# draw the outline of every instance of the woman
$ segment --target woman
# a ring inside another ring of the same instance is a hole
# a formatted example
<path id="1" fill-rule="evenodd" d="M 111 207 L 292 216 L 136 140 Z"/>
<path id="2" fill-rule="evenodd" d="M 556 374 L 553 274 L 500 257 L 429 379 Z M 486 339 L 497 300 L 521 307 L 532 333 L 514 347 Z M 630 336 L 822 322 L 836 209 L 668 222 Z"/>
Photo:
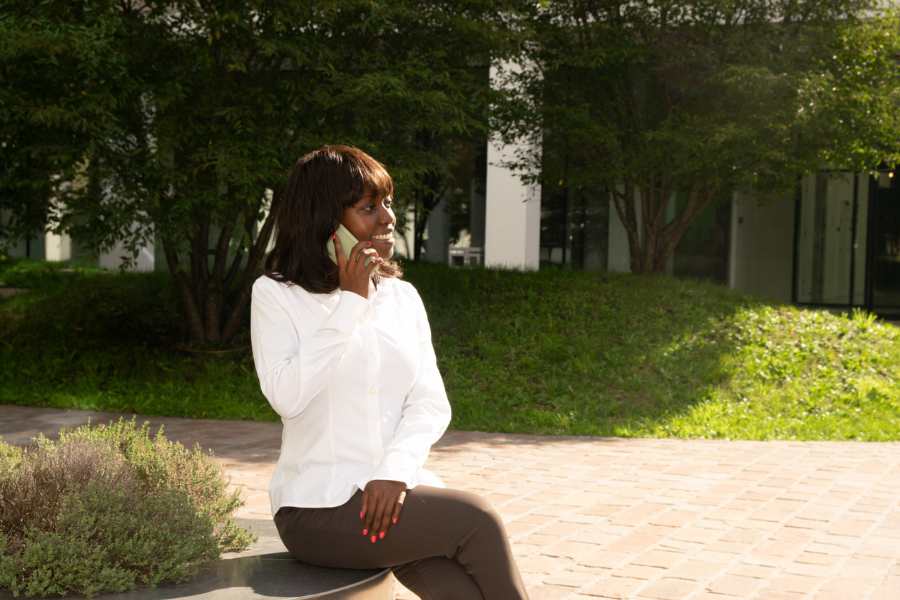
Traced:
<path id="1" fill-rule="evenodd" d="M 265 265 L 265 273 L 253 284 L 251 310 L 252 350 L 262 392 L 283 421 L 281 454 L 270 485 L 270 498 L 276 526 L 287 549 L 299 560 L 316 565 L 358 569 L 391 567 L 398 580 L 424 599 L 509 600 L 528 598 L 499 516 L 487 501 L 471 493 L 447 489 L 438 477 L 423 467 L 431 447 L 450 424 L 450 407 L 432 346 L 429 322 L 420 296 L 391 259 L 393 252 L 392 180 L 380 163 L 358 149 L 345 146 L 325 146 L 302 157 L 291 171 L 286 193 L 275 209 L 276 238 Z M 344 249 L 334 232 L 342 223 L 360 242 Z M 325 251 L 329 237 L 336 245 L 337 265 Z"/>

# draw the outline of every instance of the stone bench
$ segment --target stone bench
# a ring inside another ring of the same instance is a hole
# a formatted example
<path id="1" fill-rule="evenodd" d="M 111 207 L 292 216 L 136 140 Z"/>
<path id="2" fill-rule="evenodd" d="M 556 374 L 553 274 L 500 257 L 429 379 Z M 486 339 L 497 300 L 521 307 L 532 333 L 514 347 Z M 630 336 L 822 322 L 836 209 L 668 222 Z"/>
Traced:
<path id="1" fill-rule="evenodd" d="M 94 596 L 98 600 L 160 600 L 179 599 L 202 600 L 299 600 L 303 599 L 330 600 L 393 600 L 395 581 L 390 569 L 360 570 L 321 568 L 296 561 L 285 550 L 272 521 L 238 519 L 239 524 L 257 534 L 260 539 L 245 552 L 227 554 L 207 567 L 196 577 L 187 582 L 179 584 L 164 584 L 154 588 L 141 588 L 130 592 Z M 0 600 L 14 600 L 11 594 L 0 591 Z"/>

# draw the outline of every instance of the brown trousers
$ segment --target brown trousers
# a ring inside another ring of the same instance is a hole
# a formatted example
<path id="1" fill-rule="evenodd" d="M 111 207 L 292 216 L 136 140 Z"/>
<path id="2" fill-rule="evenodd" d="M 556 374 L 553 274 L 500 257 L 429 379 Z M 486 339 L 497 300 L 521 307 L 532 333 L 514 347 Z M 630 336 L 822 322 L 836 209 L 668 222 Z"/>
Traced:
<path id="1" fill-rule="evenodd" d="M 423 600 L 527 600 L 527 593 L 515 563 L 501 518 L 487 501 L 474 493 L 420 485 L 409 490 L 397 524 L 391 526 L 384 538 L 372 543 L 368 537 L 362 535 L 363 523 L 360 518 L 362 492 L 358 490 L 344 505 L 327 508 L 304 508 L 282 507 L 274 517 L 279 534 L 287 550 L 299 561 L 320 566 L 364 569 L 391 568 L 396 578 Z"/>

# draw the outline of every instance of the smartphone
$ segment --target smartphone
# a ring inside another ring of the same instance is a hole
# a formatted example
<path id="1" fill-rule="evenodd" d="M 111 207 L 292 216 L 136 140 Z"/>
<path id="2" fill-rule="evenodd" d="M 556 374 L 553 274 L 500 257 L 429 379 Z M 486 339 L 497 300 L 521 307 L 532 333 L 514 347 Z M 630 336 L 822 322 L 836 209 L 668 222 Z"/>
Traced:
<path id="1" fill-rule="evenodd" d="M 348 258 L 351 250 L 359 241 L 343 224 L 339 224 L 336 232 L 344 252 L 345 259 Z M 329 238 L 326 245 L 327 250 L 331 259 L 337 264 L 334 240 Z M 366 267 L 372 259 L 368 254 L 365 260 Z"/>

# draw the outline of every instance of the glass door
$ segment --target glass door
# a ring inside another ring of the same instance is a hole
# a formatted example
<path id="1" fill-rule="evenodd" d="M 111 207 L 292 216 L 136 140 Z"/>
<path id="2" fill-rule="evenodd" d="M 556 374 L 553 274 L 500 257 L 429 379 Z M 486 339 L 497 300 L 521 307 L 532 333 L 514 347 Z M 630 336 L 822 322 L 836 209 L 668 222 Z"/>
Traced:
<path id="1" fill-rule="evenodd" d="M 868 186 L 866 179 L 849 172 L 821 172 L 802 178 L 795 234 L 795 279 L 796 301 L 801 304 L 824 306 L 847 306 L 861 304 L 865 301 L 865 203 L 860 201 L 865 199 Z"/>
<path id="2" fill-rule="evenodd" d="M 897 176 L 890 177 L 886 172 L 872 182 L 869 228 L 870 232 L 869 259 L 869 305 L 874 312 L 900 315 L 900 183 Z"/>

